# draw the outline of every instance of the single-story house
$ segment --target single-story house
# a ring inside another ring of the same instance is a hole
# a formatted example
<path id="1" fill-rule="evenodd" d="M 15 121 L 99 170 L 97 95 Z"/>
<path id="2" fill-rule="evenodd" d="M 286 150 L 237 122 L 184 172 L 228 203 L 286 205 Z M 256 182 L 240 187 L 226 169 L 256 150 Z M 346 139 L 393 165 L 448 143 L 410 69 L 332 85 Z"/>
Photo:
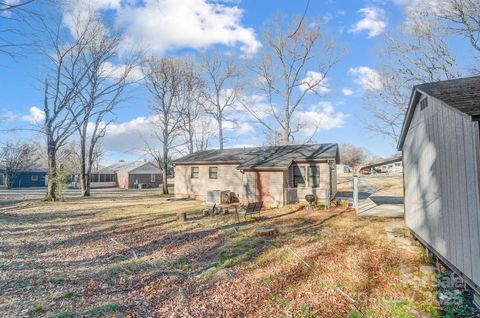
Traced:
<path id="1" fill-rule="evenodd" d="M 38 168 L 36 169 L 27 169 L 19 171 L 12 173 L 8 173 L 6 169 L 0 169 L 0 188 L 7 188 L 10 183 L 13 188 L 38 187 L 46 187 L 48 180 L 47 173 L 48 169 Z M 13 181 L 9 179 L 13 177 Z"/>
<path id="2" fill-rule="evenodd" d="M 413 90 L 398 144 L 398 149 L 403 151 L 405 199 L 405 223 L 415 236 L 421 242 L 448 267 L 457 272 L 476 293 L 475 302 L 480 306 L 480 142 L 480 76 L 418 85 Z"/>
<path id="3" fill-rule="evenodd" d="M 403 167 L 402 158 L 401 156 L 398 156 L 391 158 L 375 163 L 362 167 L 360 170 L 361 173 L 386 173 L 399 174 L 403 173 Z"/>
<path id="4" fill-rule="evenodd" d="M 336 165 L 339 161 L 339 150 L 337 144 L 304 144 L 302 145 L 295 145 L 207 150 L 193 153 L 174 161 L 175 169 L 175 196 L 181 198 L 193 198 L 205 201 L 207 192 L 217 190 L 234 192 L 242 204 L 262 201 L 265 207 L 276 207 L 304 200 L 306 194 L 314 194 L 318 200 L 331 200 L 337 192 Z"/>
<path id="5" fill-rule="evenodd" d="M 126 189 L 137 188 L 140 186 L 151 188 L 158 187 L 163 182 L 161 170 L 153 163 L 146 161 L 120 161 L 112 165 L 93 171 L 90 175 L 90 184 L 91 188 L 102 188 L 117 187 Z M 72 186 L 79 189 L 79 177 L 75 176 Z"/>

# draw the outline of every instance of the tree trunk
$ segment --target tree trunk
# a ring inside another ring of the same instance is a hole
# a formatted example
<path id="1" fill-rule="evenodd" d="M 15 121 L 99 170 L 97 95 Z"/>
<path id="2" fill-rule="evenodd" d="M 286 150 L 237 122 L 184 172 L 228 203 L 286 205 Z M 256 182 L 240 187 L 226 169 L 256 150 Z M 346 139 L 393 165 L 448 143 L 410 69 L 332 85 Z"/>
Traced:
<path id="1" fill-rule="evenodd" d="M 285 114 L 284 125 L 284 130 L 283 141 L 285 145 L 291 144 L 290 143 L 289 135 L 290 133 L 290 118 L 288 113 Z"/>
<path id="2" fill-rule="evenodd" d="M 218 119 L 219 138 L 219 146 L 220 150 L 223 150 L 224 148 L 223 129 L 222 116 L 220 115 Z"/>
<path id="3" fill-rule="evenodd" d="M 162 180 L 163 188 L 163 194 L 168 194 L 168 184 L 167 180 L 168 170 L 168 148 L 166 144 L 167 143 L 164 143 L 163 148 L 163 176 Z"/>
<path id="4" fill-rule="evenodd" d="M 47 150 L 48 172 L 48 182 L 47 193 L 45 199 L 49 201 L 55 201 L 56 199 L 57 176 L 56 157 L 56 145 L 50 133 L 47 137 Z"/>
<path id="5" fill-rule="evenodd" d="M 80 179 L 81 195 L 85 197 L 85 196 L 89 196 L 89 191 L 87 190 L 87 186 L 86 165 L 86 153 L 85 130 L 84 128 L 84 133 L 81 137 L 80 144 L 80 170 L 79 175 L 80 173 Z"/>

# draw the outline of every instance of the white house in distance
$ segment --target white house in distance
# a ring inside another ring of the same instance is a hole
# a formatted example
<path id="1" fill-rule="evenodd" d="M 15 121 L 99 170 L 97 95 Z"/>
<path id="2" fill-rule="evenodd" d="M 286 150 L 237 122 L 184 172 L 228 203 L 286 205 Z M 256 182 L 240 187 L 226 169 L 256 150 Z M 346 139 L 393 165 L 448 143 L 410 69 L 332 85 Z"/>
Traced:
<path id="1" fill-rule="evenodd" d="M 480 305 L 480 127 L 480 77 L 466 78 L 419 85 L 414 87 L 397 149 L 403 151 L 405 194 L 405 214 L 406 224 L 418 240 L 434 253 L 446 266 L 457 272 L 476 293 L 474 298 L 475 304 Z"/>
<path id="2" fill-rule="evenodd" d="M 267 207 L 277 207 L 303 200 L 307 194 L 314 194 L 318 200 L 329 200 L 333 198 L 337 190 L 336 165 L 339 161 L 338 144 L 307 144 L 303 145 L 295 145 L 243 148 L 219 149 L 196 152 L 174 161 L 175 169 L 175 196 L 181 198 L 194 198 L 200 200 L 206 200 L 207 192 L 216 190 L 234 192 L 236 196 L 242 203 L 261 202 Z"/>

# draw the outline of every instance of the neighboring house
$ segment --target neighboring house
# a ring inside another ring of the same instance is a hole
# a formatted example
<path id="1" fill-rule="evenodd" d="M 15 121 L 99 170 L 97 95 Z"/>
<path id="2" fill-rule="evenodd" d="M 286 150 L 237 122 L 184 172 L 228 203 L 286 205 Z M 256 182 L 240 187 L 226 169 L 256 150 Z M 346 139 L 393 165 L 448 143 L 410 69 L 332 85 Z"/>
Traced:
<path id="1" fill-rule="evenodd" d="M 117 187 L 126 189 L 137 188 L 140 184 L 144 187 L 150 187 L 148 188 L 158 187 L 163 182 L 161 170 L 151 162 L 143 161 L 121 161 L 110 166 L 95 171 L 90 174 L 90 184 L 91 188 L 102 188 Z M 74 177 L 73 187 L 78 188 L 80 187 L 79 176 Z"/>
<path id="2" fill-rule="evenodd" d="M 337 174 L 345 174 L 352 173 L 353 171 L 352 167 L 348 166 L 350 165 L 341 164 L 337 164 L 336 168 L 337 170 Z"/>
<path id="3" fill-rule="evenodd" d="M 362 173 L 383 173 L 402 174 L 403 172 L 403 168 L 402 157 L 400 156 L 398 157 L 391 158 L 383 161 L 365 166 L 360 169 L 361 174 Z"/>
<path id="4" fill-rule="evenodd" d="M 261 201 L 268 207 L 276 207 L 304 200 L 305 195 L 314 194 L 318 200 L 332 199 L 337 192 L 336 165 L 339 161 L 338 144 L 306 144 L 304 145 L 294 145 L 214 150 L 199 151 L 174 161 L 175 169 L 175 196 L 183 198 L 194 198 L 200 200 L 205 200 L 208 191 L 217 190 L 234 192 L 242 203 Z"/>
<path id="5" fill-rule="evenodd" d="M 14 188 L 42 187 L 46 187 L 48 178 L 47 175 L 47 169 L 38 168 L 40 169 L 28 169 L 19 171 L 12 174 L 7 173 L 6 169 L 0 169 L 0 188 L 7 188 L 11 182 Z M 9 175 L 14 175 L 13 180 L 9 180 Z"/>
<path id="6" fill-rule="evenodd" d="M 414 87 L 397 149 L 403 152 L 405 199 L 405 212 L 406 224 L 413 234 L 445 264 L 460 275 L 476 291 L 475 302 L 480 306 L 480 193 L 479 189 L 480 175 L 480 77 L 473 77 L 419 85 Z"/>

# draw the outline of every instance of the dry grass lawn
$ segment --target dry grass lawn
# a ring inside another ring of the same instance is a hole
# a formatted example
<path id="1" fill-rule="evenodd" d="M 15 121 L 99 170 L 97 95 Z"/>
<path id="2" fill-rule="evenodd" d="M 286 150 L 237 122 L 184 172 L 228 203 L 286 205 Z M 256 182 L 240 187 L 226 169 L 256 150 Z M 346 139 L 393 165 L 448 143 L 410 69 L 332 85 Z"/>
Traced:
<path id="1" fill-rule="evenodd" d="M 329 317 L 425 317 L 438 317 L 434 289 L 429 278 L 420 273 L 419 266 L 428 262 L 419 246 L 404 247 L 386 239 L 385 226 L 402 226 L 402 220 L 356 218 L 353 213 L 342 208 L 314 211 L 295 206 L 265 211 L 260 219 L 237 223 L 233 216 L 201 217 L 202 204 L 190 201 L 171 201 L 151 191 L 144 196 L 96 198 L 59 203 L 30 202 L 0 209 L 0 317 Z M 278 234 L 272 238 L 255 237 L 255 228 L 276 227 Z M 188 211 L 189 222 L 184 223 L 174 221 L 177 211 Z"/>

